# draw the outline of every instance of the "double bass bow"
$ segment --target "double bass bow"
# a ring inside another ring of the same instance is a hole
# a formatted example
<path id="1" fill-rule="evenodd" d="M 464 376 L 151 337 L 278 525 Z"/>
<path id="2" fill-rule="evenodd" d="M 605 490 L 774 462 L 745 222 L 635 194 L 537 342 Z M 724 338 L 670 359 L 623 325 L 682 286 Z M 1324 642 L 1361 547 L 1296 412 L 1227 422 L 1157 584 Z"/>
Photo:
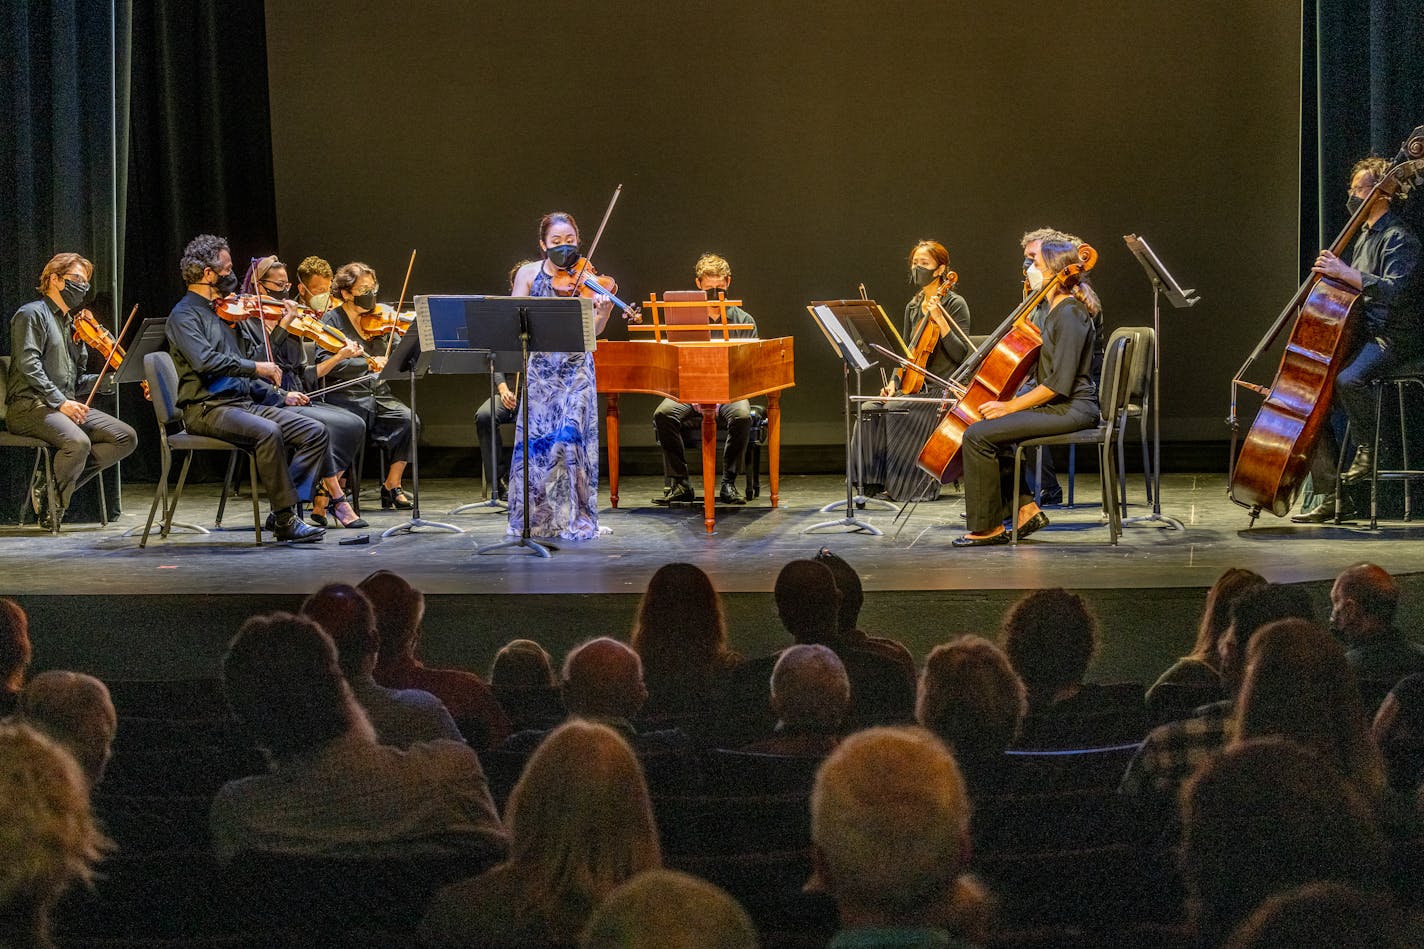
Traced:
<path id="1" fill-rule="evenodd" d="M 982 420 L 981 408 L 985 403 L 1012 398 L 1035 364 L 1042 342 L 1040 331 L 1029 319 L 1031 313 L 1056 288 L 1069 288 L 1096 265 L 1098 255 L 1094 248 L 1084 242 L 1077 249 L 1078 261 L 1047 277 L 1037 291 L 1032 292 L 968 358 L 950 379 L 956 391 L 963 388 L 925 443 L 918 457 L 919 467 L 945 484 L 957 480 L 963 472 L 962 441 L 965 430 L 973 423 Z"/>
<path id="2" fill-rule="evenodd" d="M 1311 452 L 1330 413 L 1334 380 L 1350 353 L 1355 320 L 1351 319 L 1363 292 L 1312 271 L 1233 377 L 1228 425 L 1233 429 L 1228 495 L 1233 502 L 1248 509 L 1252 525 L 1262 510 L 1282 517 L 1293 507 L 1310 464 Z M 1372 212 L 1378 200 L 1393 201 L 1424 180 L 1424 129 L 1423 125 L 1411 134 L 1392 164 L 1328 249 L 1337 257 L 1342 255 Z M 1259 356 L 1276 341 L 1288 322 L 1293 325 L 1272 385 L 1265 387 L 1244 381 L 1244 376 Z M 1243 387 L 1265 398 L 1238 452 L 1237 394 Z"/>

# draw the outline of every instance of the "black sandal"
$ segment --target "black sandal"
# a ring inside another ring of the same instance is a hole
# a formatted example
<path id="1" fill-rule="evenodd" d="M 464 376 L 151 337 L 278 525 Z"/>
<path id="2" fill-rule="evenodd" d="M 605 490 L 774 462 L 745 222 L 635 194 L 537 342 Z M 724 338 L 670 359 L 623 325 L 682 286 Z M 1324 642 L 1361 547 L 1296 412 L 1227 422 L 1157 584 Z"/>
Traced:
<path id="1" fill-rule="evenodd" d="M 381 506 L 383 510 L 397 509 L 402 510 L 409 510 L 413 508 L 413 502 L 400 485 L 393 489 L 381 485 Z"/>
<path id="2" fill-rule="evenodd" d="M 371 526 L 360 515 L 355 513 L 353 506 L 353 518 L 349 521 L 341 521 L 337 511 L 340 505 L 345 504 L 350 505 L 350 500 L 343 494 L 339 497 L 330 499 L 328 508 L 332 517 L 340 527 L 348 529 L 362 529 Z"/>
<path id="3" fill-rule="evenodd" d="M 313 497 L 312 508 L 309 516 L 312 523 L 322 527 L 329 526 L 326 511 L 331 509 L 331 497 L 324 484 L 318 483 Z M 317 510 L 317 501 L 324 498 L 327 502 L 319 513 Z"/>

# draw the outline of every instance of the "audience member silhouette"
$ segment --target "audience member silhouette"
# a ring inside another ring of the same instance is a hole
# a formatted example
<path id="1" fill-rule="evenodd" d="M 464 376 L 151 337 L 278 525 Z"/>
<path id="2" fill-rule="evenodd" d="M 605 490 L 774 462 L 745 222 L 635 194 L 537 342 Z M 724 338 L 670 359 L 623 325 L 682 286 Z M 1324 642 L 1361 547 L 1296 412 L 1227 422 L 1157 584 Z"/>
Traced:
<path id="1" fill-rule="evenodd" d="M 649 699 L 643 713 L 650 718 L 669 717 L 688 719 L 703 715 L 722 693 L 725 675 L 743 659 L 729 647 L 722 600 L 707 574 L 692 564 L 677 562 L 664 565 L 654 573 L 640 601 L 629 642 L 642 660 Z"/>
<path id="2" fill-rule="evenodd" d="M 1340 883 L 1317 882 L 1271 896 L 1264 902 L 1238 927 L 1226 944 L 1226 949 L 1415 949 L 1424 944 L 1424 927 L 1417 918 L 1412 918 L 1393 900 L 1381 893 L 1362 891 Z"/>
<path id="3" fill-rule="evenodd" d="M 663 869 L 644 872 L 615 889 L 593 914 L 580 945 L 582 949 L 757 949 L 759 942 L 757 930 L 743 908 L 724 890 L 706 881 L 677 871 Z"/>
<path id="4" fill-rule="evenodd" d="M 301 614 L 317 622 L 332 639 L 336 648 L 339 666 L 357 702 L 365 712 L 382 744 L 405 748 L 417 742 L 442 738 L 463 741 L 463 736 L 440 700 L 430 693 L 416 689 L 391 689 L 377 684 L 373 676 L 380 644 L 371 603 L 360 590 L 345 584 L 328 584 L 306 599 L 301 608 Z"/>
<path id="5" fill-rule="evenodd" d="M 1232 600 L 1243 592 L 1266 585 L 1265 578 L 1250 569 L 1228 568 L 1208 590 L 1193 649 L 1165 671 L 1147 691 L 1146 698 L 1148 705 L 1152 705 L 1162 686 L 1178 686 L 1222 693 L 1222 685 L 1218 655 L 1218 644 L 1222 634 L 1229 628 L 1231 620 L 1230 607 Z M 1215 700 L 1225 699 L 1225 694 L 1218 694 Z"/>
<path id="6" fill-rule="evenodd" d="M 965 871 L 969 857 L 971 805 L 967 789 L 951 752 L 929 732 L 916 728 L 874 728 L 848 736 L 821 766 L 816 778 L 811 803 L 814 874 L 810 886 L 828 893 L 837 905 L 841 931 L 833 945 L 922 945 L 957 946 L 986 941 L 988 927 L 985 895 Z"/>
<path id="7" fill-rule="evenodd" d="M 864 602 L 863 584 L 856 570 L 844 559 L 823 546 L 814 558 L 831 570 L 841 601 L 838 616 L 839 640 L 847 647 L 875 652 L 900 664 L 911 682 L 915 681 L 917 673 L 913 656 L 903 644 L 891 638 L 870 635 L 858 627 Z"/>
<path id="8" fill-rule="evenodd" d="M 231 781 L 218 791 L 211 813 L 213 848 L 222 863 L 244 851 L 311 857 L 406 858 L 466 855 L 475 860 L 504 855 L 505 838 L 477 757 L 465 743 L 445 740 L 421 742 L 404 751 L 381 744 L 341 673 L 333 643 L 316 623 L 305 617 L 276 613 L 249 619 L 234 638 L 222 663 L 223 688 L 236 718 L 271 757 L 273 772 Z"/>
<path id="9" fill-rule="evenodd" d="M 819 757 L 829 753 L 839 743 L 850 701 L 850 683 L 842 662 L 829 647 L 821 645 L 795 645 L 782 652 L 772 671 L 770 686 L 770 707 L 777 720 L 775 735 L 747 746 L 744 751 L 767 754 Z"/>
<path id="10" fill-rule="evenodd" d="M 490 686 L 515 732 L 531 729 L 548 729 L 562 721 L 566 714 L 551 658 L 546 650 L 537 642 L 526 639 L 516 639 L 508 643 L 497 652 L 490 666 Z"/>
<path id="11" fill-rule="evenodd" d="M 0 716 L 7 715 L 15 710 L 25 682 L 25 675 L 32 658 L 32 648 L 29 634 L 27 613 L 12 599 L 0 597 Z"/>
<path id="12" fill-rule="evenodd" d="M 109 691 L 102 681 L 88 674 L 59 670 L 51 670 L 34 675 L 21 695 L 19 712 L 23 720 L 62 745 L 72 754 L 83 771 L 91 789 L 99 784 L 110 759 L 117 728 L 117 716 Z"/>
<path id="13" fill-rule="evenodd" d="M 381 685 L 395 689 L 420 689 L 435 695 L 444 705 L 472 747 L 479 749 L 497 747 L 511 732 L 510 723 L 490 688 L 478 675 L 469 671 L 426 666 L 417 656 L 425 607 L 424 596 L 398 575 L 381 569 L 366 577 L 358 586 L 371 601 L 381 642 L 374 678 Z"/>
<path id="14" fill-rule="evenodd" d="M 1005 775 L 1004 754 L 1015 741 L 1027 709 L 1026 689 L 1000 648 L 980 636 L 964 635 L 932 649 L 918 684 L 917 721 L 944 741 L 951 749 L 974 796 L 1001 790 Z"/>
<path id="15" fill-rule="evenodd" d="M 96 865 L 111 845 L 99 830 L 91 814 L 88 784 L 77 762 L 62 746 L 24 723 L 0 722 L 0 946 L 51 948 L 50 925 L 52 912 L 61 895 L 75 882 L 87 883 L 94 878 Z"/>
<path id="16" fill-rule="evenodd" d="M 1244 741 L 1207 762 L 1185 785 L 1182 797 L 1182 863 L 1192 917 L 1201 946 L 1217 947 L 1269 896 L 1315 881 L 1336 881 L 1373 891 L 1384 890 L 1388 876 L 1386 850 L 1369 805 L 1348 781 L 1312 753 L 1283 738 Z"/>
<path id="17" fill-rule="evenodd" d="M 1396 625 L 1400 593 L 1398 584 L 1388 572 L 1374 564 L 1361 563 L 1349 567 L 1338 575 L 1331 589 L 1330 627 L 1346 643 L 1348 660 L 1374 706 L 1398 681 L 1411 674 L 1424 672 L 1424 646 L 1406 638 Z"/>
<path id="18" fill-rule="evenodd" d="M 505 814 L 510 834 L 509 859 L 481 875 L 446 887 L 434 898 L 418 931 L 422 944 L 439 947 L 489 947 L 566 945 L 576 941 L 594 909 L 620 884 L 642 872 L 661 866 L 661 853 L 644 776 L 636 756 L 616 730 L 595 722 L 571 721 L 554 730 L 531 757 L 508 802 Z"/>

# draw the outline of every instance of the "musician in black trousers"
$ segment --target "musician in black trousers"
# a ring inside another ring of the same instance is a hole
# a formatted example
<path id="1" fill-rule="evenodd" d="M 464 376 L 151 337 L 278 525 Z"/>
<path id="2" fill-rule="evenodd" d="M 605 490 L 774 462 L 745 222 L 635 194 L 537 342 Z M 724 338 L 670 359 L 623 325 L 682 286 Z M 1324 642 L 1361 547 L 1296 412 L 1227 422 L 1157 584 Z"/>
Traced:
<path id="1" fill-rule="evenodd" d="M 1065 281 L 1048 294 L 1049 312 L 1044 322 L 1043 343 L 1036 368 L 1037 387 L 1003 402 L 989 401 L 979 408 L 984 419 L 967 426 L 962 439 L 967 525 L 970 532 L 954 541 L 954 546 L 984 546 L 1008 543 L 1010 535 L 1003 522 L 1014 517 L 1022 538 L 1048 525 L 1048 518 L 1036 505 L 1025 481 L 1013 485 L 1011 445 L 1026 438 L 1076 431 L 1094 424 L 1099 416 L 1096 386 L 1092 369 L 1095 334 L 1092 314 L 1101 308 L 1085 273 Z M 1049 281 L 1064 268 L 1079 261 L 1076 244 L 1069 239 L 1046 237 L 1031 255 L 1031 268 Z"/>
<path id="2" fill-rule="evenodd" d="M 1373 471 L 1374 380 L 1424 356 L 1424 337 L 1418 310 L 1420 241 L 1411 228 L 1392 210 L 1388 197 L 1377 198 L 1352 246 L 1349 264 L 1326 249 L 1321 251 L 1311 271 L 1361 293 L 1354 320 L 1363 324 L 1363 340 L 1340 371 L 1334 385 L 1334 404 L 1345 413 L 1358 446 L 1351 467 L 1339 476 L 1346 484 L 1370 479 Z M 1327 422 L 1312 454 L 1311 473 L 1314 493 L 1321 498 L 1314 508 L 1290 518 L 1295 523 L 1321 523 L 1334 520 L 1340 447 L 1334 429 Z M 1352 168 L 1347 208 L 1353 216 L 1388 170 L 1390 164 L 1383 158 L 1365 158 Z M 1352 502 L 1347 495 L 1341 497 L 1341 517 L 1355 516 Z"/>
<path id="3" fill-rule="evenodd" d="M 177 401 L 188 433 L 223 439 L 254 451 L 259 475 L 273 512 L 274 532 L 280 541 L 319 542 L 326 531 L 305 524 L 296 516 L 299 501 L 311 498 L 315 483 L 329 457 L 328 433 L 323 424 L 289 411 L 286 406 L 308 405 L 307 395 L 280 389 L 281 371 L 274 361 L 254 361 L 241 356 L 235 329 L 216 314 L 213 300 L 235 291 L 239 284 L 225 239 L 203 234 L 188 243 L 179 266 L 188 291 L 170 312 L 165 331 L 179 378 Z"/>
<path id="4" fill-rule="evenodd" d="M 78 253 L 57 253 L 44 267 L 38 285 L 43 297 L 19 308 L 11 323 L 12 354 L 8 380 L 6 427 L 14 434 L 38 438 L 55 448 L 52 467 L 57 496 L 57 510 L 43 510 L 42 472 L 37 470 L 29 502 L 46 527 L 58 527 L 77 488 L 129 455 L 136 447 L 136 432 L 126 423 L 79 400 L 79 388 L 92 388 L 94 376 L 85 374 L 88 349 L 74 338 L 74 319 L 92 295 L 93 264 Z"/>

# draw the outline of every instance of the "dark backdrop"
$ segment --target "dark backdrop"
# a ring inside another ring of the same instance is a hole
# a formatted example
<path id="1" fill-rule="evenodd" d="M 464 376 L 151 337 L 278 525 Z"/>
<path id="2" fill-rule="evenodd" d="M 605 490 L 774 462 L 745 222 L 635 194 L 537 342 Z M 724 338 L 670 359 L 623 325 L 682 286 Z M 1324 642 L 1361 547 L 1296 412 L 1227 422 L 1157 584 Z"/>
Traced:
<path id="1" fill-rule="evenodd" d="M 839 371 L 803 307 L 812 300 L 854 295 L 860 281 L 895 314 L 909 295 L 905 258 L 916 238 L 935 237 L 948 244 L 978 332 L 998 322 L 1018 300 L 1020 233 L 1047 224 L 1080 233 L 1102 253 L 1096 279 L 1112 326 L 1150 322 L 1151 287 L 1121 242 L 1123 233 L 1140 232 L 1203 301 L 1193 312 L 1165 314 L 1164 427 L 1168 439 L 1222 439 L 1229 376 L 1298 282 L 1301 10 L 1297 3 L 1128 4 L 1091 0 L 1054 19 L 983 3 L 668 3 L 628 0 L 583 3 L 566 22 L 506 3 L 347 4 L 336 0 L 269 0 L 266 13 L 279 251 L 290 263 L 317 252 L 335 264 L 361 258 L 379 270 L 385 297 L 396 298 L 411 248 L 419 248 L 411 292 L 503 292 L 510 265 L 535 253 L 537 217 L 556 207 L 574 212 L 590 238 L 614 184 L 626 186 L 595 260 L 632 298 L 690 285 L 692 260 L 711 249 L 732 260 L 735 288 L 767 335 L 796 335 L 798 387 L 787 395 L 784 437 L 792 445 L 839 444 Z M 470 443 L 470 387 L 431 381 L 421 403 L 430 441 Z M 243 259 L 269 247 L 238 248 Z M 628 425 L 630 440 L 652 434 Z"/>

